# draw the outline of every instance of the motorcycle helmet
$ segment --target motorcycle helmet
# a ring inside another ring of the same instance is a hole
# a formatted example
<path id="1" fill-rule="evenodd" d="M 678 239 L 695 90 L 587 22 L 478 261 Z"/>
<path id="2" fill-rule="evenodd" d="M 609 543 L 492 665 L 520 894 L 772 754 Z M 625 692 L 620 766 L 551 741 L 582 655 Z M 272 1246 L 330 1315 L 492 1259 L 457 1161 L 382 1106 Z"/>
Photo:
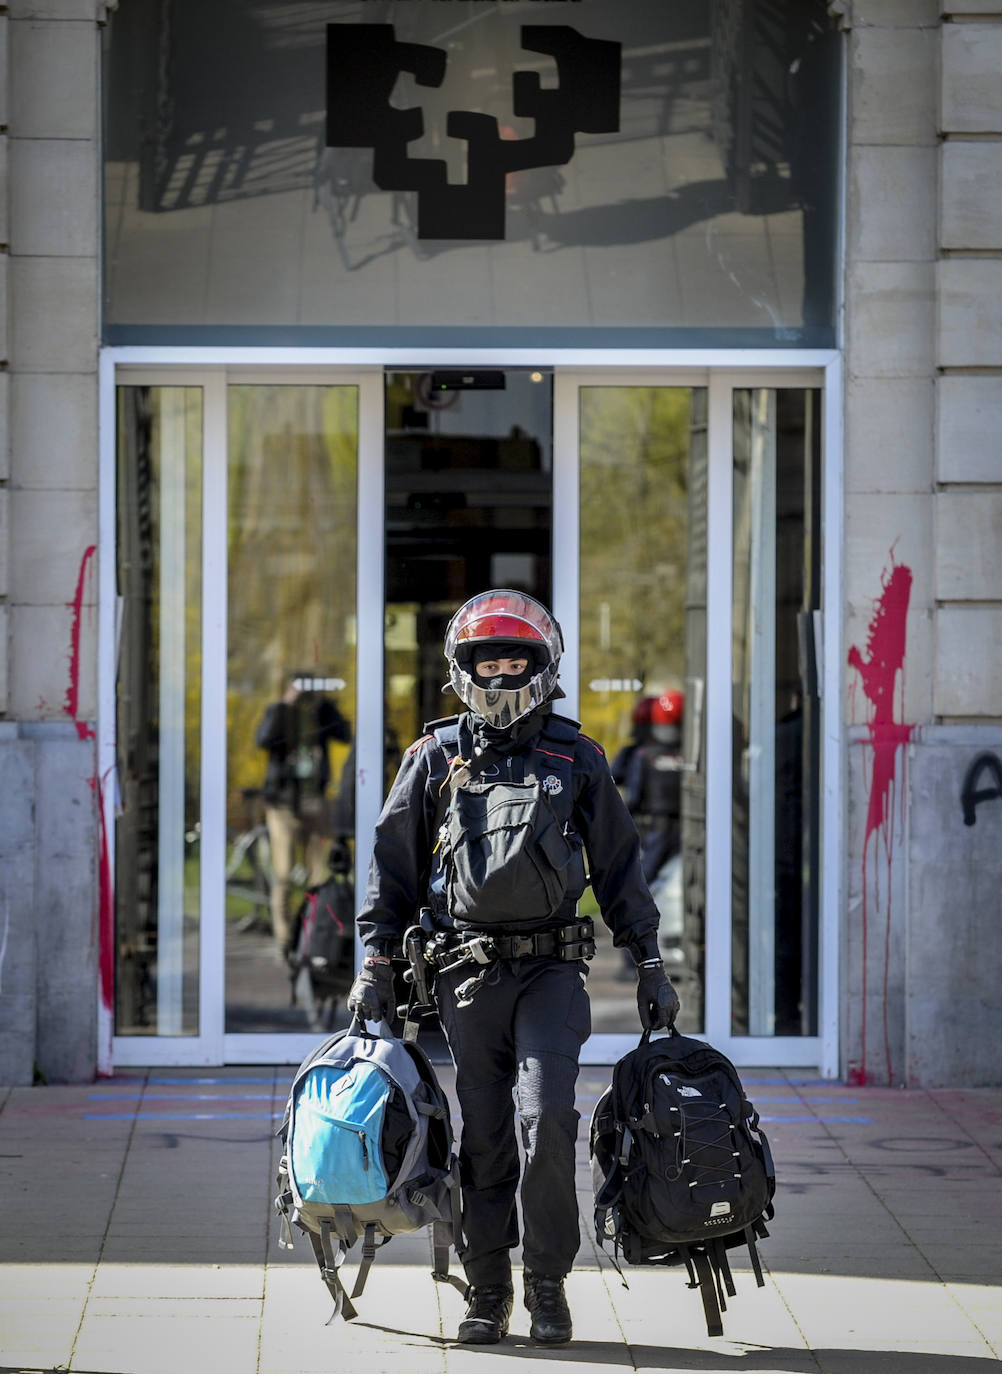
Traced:
<path id="1" fill-rule="evenodd" d="M 469 599 L 453 616 L 446 631 L 444 653 L 449 665 L 449 684 L 471 712 L 495 728 L 506 729 L 550 698 L 556 689 L 559 662 L 564 647 L 560 627 L 543 605 L 527 594 L 509 589 L 493 589 Z M 489 678 L 477 674 L 476 665 L 494 658 L 526 657 L 526 669 L 518 675 L 499 675 Z"/>
<path id="2" fill-rule="evenodd" d="M 665 746 L 677 748 L 681 740 L 681 729 L 684 711 L 684 694 L 676 689 L 668 689 L 653 701 L 651 708 L 651 734 L 654 742 Z"/>

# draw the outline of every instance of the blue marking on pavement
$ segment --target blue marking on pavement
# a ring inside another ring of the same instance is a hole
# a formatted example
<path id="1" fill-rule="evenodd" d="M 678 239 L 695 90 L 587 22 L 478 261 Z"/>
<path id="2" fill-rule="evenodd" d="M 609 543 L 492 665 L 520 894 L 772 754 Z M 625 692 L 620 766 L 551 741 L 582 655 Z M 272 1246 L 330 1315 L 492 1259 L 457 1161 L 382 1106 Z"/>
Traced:
<path id="1" fill-rule="evenodd" d="M 836 1097 L 807 1095 L 788 1097 L 762 1097 L 756 1095 L 755 1101 L 756 1105 L 761 1102 L 776 1103 L 787 1103 L 792 1106 L 802 1102 L 808 1105 L 837 1103 L 841 1105 L 856 1105 L 859 1101 L 859 1097 Z"/>
<path id="2" fill-rule="evenodd" d="M 147 1092 L 143 1094 L 144 1100 L 163 1100 L 179 1102 L 187 1100 L 208 1101 L 272 1101 L 275 1094 L 270 1093 L 252 1094 L 187 1093 Z M 99 1101 L 137 1097 L 132 1093 L 113 1092 L 97 1092 L 89 1095 L 89 1101 Z"/>
<path id="3" fill-rule="evenodd" d="M 167 1085 L 186 1086 L 223 1086 L 231 1084 L 246 1085 L 268 1085 L 273 1083 L 274 1079 L 270 1077 L 238 1077 L 168 1078 L 152 1078 L 148 1079 L 150 1086 L 163 1086 Z"/>
<path id="4" fill-rule="evenodd" d="M 195 1113 L 149 1112 L 141 1110 L 137 1112 L 101 1113 L 84 1113 L 82 1118 L 90 1120 L 107 1119 L 130 1120 L 136 1118 L 147 1120 L 155 1119 L 168 1120 L 232 1121 L 237 1120 L 272 1120 L 281 1118 L 285 1112 L 259 1113 Z"/>
<path id="5" fill-rule="evenodd" d="M 761 1115 L 760 1119 L 763 1124 L 792 1123 L 854 1124 L 872 1124 L 873 1118 L 865 1116 L 800 1115 L 796 1116 L 773 1116 Z"/>

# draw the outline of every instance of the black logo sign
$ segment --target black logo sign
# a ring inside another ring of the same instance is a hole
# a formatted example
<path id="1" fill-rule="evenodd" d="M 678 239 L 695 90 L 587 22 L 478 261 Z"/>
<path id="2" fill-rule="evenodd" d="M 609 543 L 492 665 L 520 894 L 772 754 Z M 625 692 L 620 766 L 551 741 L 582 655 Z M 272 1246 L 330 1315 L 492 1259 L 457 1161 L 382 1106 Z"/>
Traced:
<path id="1" fill-rule="evenodd" d="M 523 71 L 512 74 L 512 107 L 516 116 L 535 119 L 535 134 L 523 139 L 503 138 L 494 115 L 459 110 L 447 112 L 446 133 L 468 143 L 467 183 L 449 184 L 444 160 L 408 157 L 407 145 L 425 132 L 422 109 L 394 109 L 389 100 L 399 75 L 410 72 L 419 86 L 440 87 L 449 61 L 446 50 L 428 45 L 397 42 L 393 24 L 328 24 L 327 29 L 327 147 L 373 149 L 373 181 L 382 191 L 417 192 L 419 239 L 505 239 L 505 177 L 513 172 L 568 164 L 575 151 L 575 133 L 617 132 L 619 127 L 621 44 L 585 38 L 569 25 L 521 26 L 521 47 L 529 52 L 550 55 L 557 65 L 558 87 L 544 90 L 537 72 Z"/>

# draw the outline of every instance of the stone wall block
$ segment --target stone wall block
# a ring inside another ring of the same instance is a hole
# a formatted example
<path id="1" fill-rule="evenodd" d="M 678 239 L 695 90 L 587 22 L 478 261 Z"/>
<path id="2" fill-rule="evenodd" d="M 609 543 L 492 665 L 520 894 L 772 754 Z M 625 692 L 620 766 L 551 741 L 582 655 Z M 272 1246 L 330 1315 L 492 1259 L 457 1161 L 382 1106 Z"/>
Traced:
<path id="1" fill-rule="evenodd" d="M 0 83 L 0 123 L 9 125 L 9 20 L 4 14 L 0 19 L 0 72 L 5 77 Z"/>
<path id="2" fill-rule="evenodd" d="M 11 333 L 10 319 L 11 299 L 11 260 L 8 253 L 4 252 L 0 254 L 0 360 L 10 361 Z"/>
<path id="3" fill-rule="evenodd" d="M 937 479 L 942 482 L 1002 482 L 1002 376 L 978 376 L 948 375 L 937 379 Z"/>
<path id="4" fill-rule="evenodd" d="M 847 386 L 845 462 L 845 486 L 848 493 L 929 493 L 934 480 L 934 429 L 935 395 L 933 380 L 927 378 L 850 378 Z"/>
<path id="5" fill-rule="evenodd" d="M 70 715 L 85 724 L 96 719 L 96 678 L 97 618 L 96 587 L 92 563 L 88 569 L 77 643 L 74 633 L 74 611 L 71 605 L 30 606 L 12 605 L 10 611 L 12 655 L 9 665 L 9 712 L 21 721 L 35 721 Z"/>
<path id="6" fill-rule="evenodd" d="M 31 1084 L 35 1058 L 36 980 L 36 916 L 34 900 L 35 786 L 35 749 L 32 743 L 18 738 L 14 726 L 0 728 L 0 948 L 4 949 L 0 971 L 0 1084 Z"/>
<path id="7" fill-rule="evenodd" d="M 50 1081 L 84 1081 L 93 1077 L 96 1038 L 97 984 L 99 957 L 96 856 L 98 849 L 94 741 L 80 739 L 62 727 L 41 727 L 48 732 L 37 739 L 37 854 L 36 907 L 46 918 L 45 961 L 44 976 L 39 979 L 36 1057 L 41 1070 Z"/>
<path id="8" fill-rule="evenodd" d="M 938 716 L 970 718 L 1002 717 L 1002 674 L 998 671 L 1002 658 L 1002 607 L 986 605 L 982 606 L 945 606 L 937 608 L 935 624 L 934 710 Z"/>
<path id="9" fill-rule="evenodd" d="M 957 742 L 948 744 L 949 730 L 942 727 L 930 732 L 934 740 L 910 745 L 909 921 L 907 959 L 909 992 L 906 1003 L 907 1081 L 909 1087 L 984 1086 L 999 1083 L 998 1027 L 1002 1022 L 1002 942 L 999 938 L 999 855 L 1002 850 L 1002 799 L 979 804 L 974 813 L 974 825 L 965 825 L 962 798 L 972 765 L 988 752 L 1002 764 L 1002 727 L 982 727 L 975 742 L 969 729 L 955 731 Z M 963 1009 L 957 1032 L 944 1034 L 944 1020 L 950 1008 Z M 981 774 L 979 786 L 991 786 L 991 774 Z"/>
<path id="10" fill-rule="evenodd" d="M 935 301 L 935 266 L 931 263 L 858 263 L 848 268 L 847 277 L 848 312 L 846 331 L 846 348 L 849 377 L 926 377 L 932 374 L 934 365 Z"/>
<path id="11" fill-rule="evenodd" d="M 1002 601 L 1002 490 L 995 492 L 943 492 L 937 496 L 935 550 L 937 599 L 948 601 Z"/>
<path id="12" fill-rule="evenodd" d="M 936 25 L 939 16 L 940 0 L 854 0 L 852 7 L 852 21 L 854 26 L 913 27 L 927 27 Z"/>
<path id="13" fill-rule="evenodd" d="M 849 37 L 850 85 L 849 138 L 851 144 L 935 145 L 937 133 L 937 93 L 938 33 L 935 29 L 858 27 L 854 26 Z"/>
<path id="14" fill-rule="evenodd" d="M 0 597 L 5 598 L 9 595 L 9 515 L 11 495 L 9 488 L 0 488 Z"/>
<path id="15" fill-rule="evenodd" d="M 93 373 L 56 375 L 20 373 L 11 378 L 11 466 L 15 484 L 21 489 L 94 489 L 97 483 L 97 376 Z"/>
<path id="16" fill-rule="evenodd" d="M 872 603 L 882 595 L 882 587 L 895 565 L 907 565 L 912 575 L 908 607 L 912 611 L 929 605 L 933 598 L 932 568 L 929 556 L 933 535 L 933 496 L 928 494 L 847 496 L 845 507 L 845 597 L 850 604 Z"/>
<path id="17" fill-rule="evenodd" d="M 96 144 L 88 140 L 15 139 L 10 143 L 10 173 L 17 190 L 11 209 L 10 242 L 13 254 L 39 256 L 96 256 L 99 249 L 98 216 L 98 165 Z"/>
<path id="18" fill-rule="evenodd" d="M 13 602 L 23 605 L 68 605 L 73 601 L 86 549 L 97 543 L 97 495 L 95 490 L 15 490 L 11 493 L 11 594 Z"/>
<path id="19" fill-rule="evenodd" d="M 970 22 L 944 24 L 941 30 L 941 127 L 944 133 L 979 133 L 1002 132 L 1002 24 Z"/>
<path id="20" fill-rule="evenodd" d="M 9 229 L 9 186 L 10 182 L 9 169 L 9 139 L 5 133 L 0 138 L 0 242 L 8 245 L 10 236 Z"/>
<path id="21" fill-rule="evenodd" d="M 938 263 L 939 297 L 938 362 L 941 367 L 997 367 L 1002 356 L 1002 259 L 949 259 Z"/>
<path id="22" fill-rule="evenodd" d="M 98 0 L 11 0 L 7 7 L 11 18 L 17 20 L 73 20 L 94 23 L 102 7 Z"/>
<path id="23" fill-rule="evenodd" d="M 18 371 L 39 372 L 96 372 L 98 337 L 98 272 L 96 259 L 47 257 L 43 258 L 15 258 L 10 262 L 12 331 L 12 362 Z"/>
<path id="24" fill-rule="evenodd" d="M 11 132 L 14 137 L 46 139 L 96 139 L 98 128 L 98 31 L 91 14 L 90 22 L 72 23 L 29 19 L 9 21 L 9 99 Z"/>
<path id="25" fill-rule="evenodd" d="M 9 694 L 8 690 L 9 670 L 8 658 L 9 648 L 8 606 L 0 601 L 0 713 L 6 713 L 8 709 Z"/>
<path id="26" fill-rule="evenodd" d="M 957 250 L 1002 249 L 1002 140 L 995 142 L 967 142 L 949 141 L 941 148 L 940 241 L 943 248 Z"/>
<path id="27" fill-rule="evenodd" d="M 937 151 L 933 146 L 900 147 L 865 144 L 851 149 L 847 203 L 847 253 L 850 261 L 930 261 L 936 256 L 937 207 L 936 201 Z"/>
<path id="28" fill-rule="evenodd" d="M 10 420 L 11 399 L 10 376 L 9 372 L 3 370 L 0 374 L 0 481 L 9 481 L 11 474 L 10 436 L 11 432 Z"/>

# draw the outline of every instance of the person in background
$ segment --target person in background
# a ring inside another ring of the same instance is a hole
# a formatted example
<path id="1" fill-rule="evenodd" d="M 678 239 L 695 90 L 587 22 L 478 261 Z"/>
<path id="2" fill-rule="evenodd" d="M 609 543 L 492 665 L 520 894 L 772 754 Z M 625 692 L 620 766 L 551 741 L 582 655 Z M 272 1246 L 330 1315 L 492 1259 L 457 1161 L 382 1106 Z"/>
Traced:
<path id="1" fill-rule="evenodd" d="M 305 885 L 317 886 L 325 880 L 332 836 L 327 793 L 331 775 L 329 743 L 350 741 L 351 727 L 335 703 L 322 689 L 325 681 L 301 672 L 289 676 L 281 699 L 268 704 L 256 733 L 256 744 L 269 753 L 263 793 L 272 864 L 270 903 L 273 939 L 282 958 L 287 954 L 290 936 L 290 896 L 293 868 L 300 853 L 306 870 Z"/>

